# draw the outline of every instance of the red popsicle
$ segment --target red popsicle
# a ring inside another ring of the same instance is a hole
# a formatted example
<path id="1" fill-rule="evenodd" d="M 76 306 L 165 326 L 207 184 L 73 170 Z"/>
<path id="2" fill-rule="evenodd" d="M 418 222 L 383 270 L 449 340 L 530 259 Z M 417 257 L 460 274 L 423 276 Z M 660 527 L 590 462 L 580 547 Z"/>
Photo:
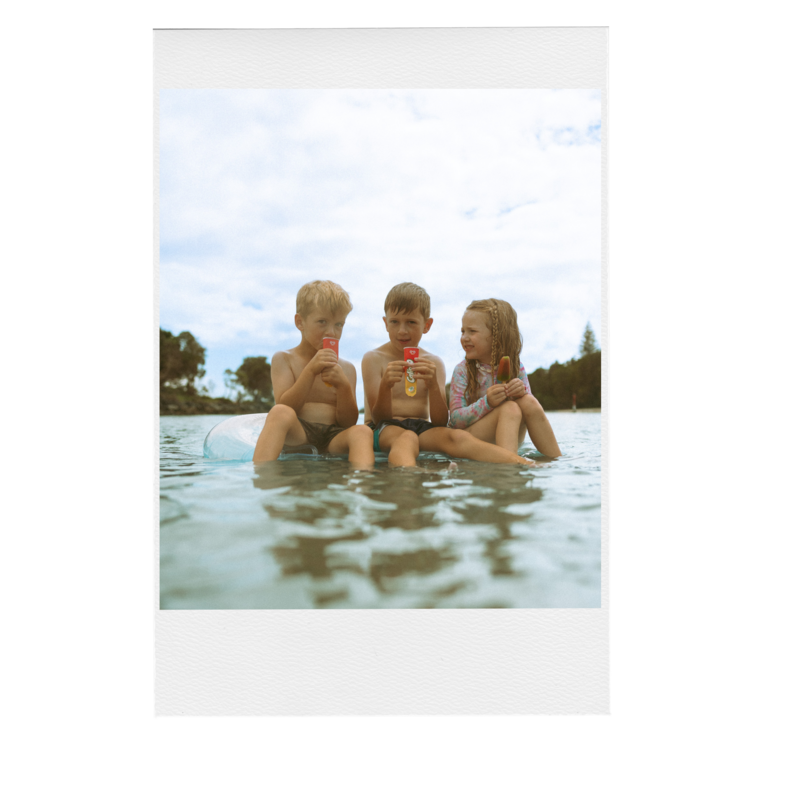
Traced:
<path id="1" fill-rule="evenodd" d="M 338 359 L 339 344 L 339 340 L 335 338 L 329 337 L 323 337 L 323 349 L 329 349 L 333 350 L 336 354 Z M 332 385 L 324 381 L 323 382 L 326 386 L 331 387 Z"/>

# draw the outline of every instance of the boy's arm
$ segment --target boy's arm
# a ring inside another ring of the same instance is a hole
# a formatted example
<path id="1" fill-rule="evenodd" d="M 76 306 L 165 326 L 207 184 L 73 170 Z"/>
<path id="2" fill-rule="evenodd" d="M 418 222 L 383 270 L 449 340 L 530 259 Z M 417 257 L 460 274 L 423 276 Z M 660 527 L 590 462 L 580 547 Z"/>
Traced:
<path id="1" fill-rule="evenodd" d="M 320 350 L 303 369 L 296 380 L 287 356 L 283 351 L 275 354 L 272 365 L 272 377 L 275 402 L 290 406 L 298 415 L 305 404 L 316 375 L 330 363 L 335 363 L 337 357 L 331 350 Z"/>
<path id="2" fill-rule="evenodd" d="M 391 395 L 389 392 L 388 403 L 388 416 L 386 412 L 386 398 L 384 398 L 383 405 L 379 407 L 379 397 L 382 374 L 381 365 L 381 359 L 372 352 L 367 352 L 362 359 L 362 377 L 364 384 L 365 399 L 371 411 L 372 421 L 376 424 L 385 419 L 391 419 Z"/>
<path id="3" fill-rule="evenodd" d="M 350 362 L 340 361 L 339 363 L 343 378 L 340 382 L 336 382 L 334 371 L 326 372 L 325 375 L 332 375 L 337 396 L 336 411 L 336 423 L 345 429 L 357 423 L 359 414 L 355 393 L 357 378 L 355 368 Z"/>
<path id="4" fill-rule="evenodd" d="M 442 359 L 431 354 L 421 357 L 415 370 L 418 376 L 425 381 L 428 392 L 430 419 L 433 424 L 439 426 L 447 426 L 449 414 L 445 398 L 445 368 Z"/>
<path id="5" fill-rule="evenodd" d="M 381 356 L 373 352 L 369 352 L 362 358 L 362 375 L 365 386 L 365 396 L 371 409 L 372 421 L 376 424 L 393 418 L 392 401 L 392 387 L 404 377 L 405 365 L 403 361 L 391 361 L 383 368 Z"/>

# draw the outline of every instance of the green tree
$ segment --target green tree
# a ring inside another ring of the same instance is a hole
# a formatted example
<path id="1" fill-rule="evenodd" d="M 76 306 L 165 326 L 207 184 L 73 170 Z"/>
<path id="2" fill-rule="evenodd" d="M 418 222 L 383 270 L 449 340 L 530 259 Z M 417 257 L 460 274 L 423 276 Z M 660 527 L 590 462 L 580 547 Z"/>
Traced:
<path id="1" fill-rule="evenodd" d="M 225 382 L 227 387 L 237 391 L 238 398 L 247 395 L 257 402 L 265 401 L 274 405 L 274 399 L 271 375 L 271 367 L 266 357 L 259 356 L 257 357 L 246 357 L 240 366 L 235 372 L 231 370 L 225 370 Z"/>
<path id="2" fill-rule="evenodd" d="M 593 329 L 588 321 L 584 332 L 580 348 L 580 356 L 583 357 L 599 351 Z"/>
<path id="3" fill-rule="evenodd" d="M 176 336 L 170 332 L 160 328 L 160 361 L 159 366 L 160 390 L 166 387 L 175 388 L 182 388 L 191 395 L 196 393 L 195 381 L 205 375 L 204 365 L 206 351 L 189 331 L 184 331 Z"/>

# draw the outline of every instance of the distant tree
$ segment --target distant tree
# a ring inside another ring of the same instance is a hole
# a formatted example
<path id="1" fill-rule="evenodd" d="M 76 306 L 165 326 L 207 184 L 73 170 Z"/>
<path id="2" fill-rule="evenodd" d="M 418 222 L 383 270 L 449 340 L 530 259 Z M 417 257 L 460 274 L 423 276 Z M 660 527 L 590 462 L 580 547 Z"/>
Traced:
<path id="1" fill-rule="evenodd" d="M 577 359 L 573 359 L 563 364 L 555 362 L 548 369 L 540 368 L 529 374 L 531 390 L 546 411 L 560 409 L 568 409 L 572 407 L 572 397 L 575 393 L 578 408 L 599 408 L 601 404 L 601 353 L 599 350 Z"/>
<path id="2" fill-rule="evenodd" d="M 599 351 L 593 329 L 588 321 L 583 336 L 580 348 L 580 356 L 583 357 Z"/>
<path id="3" fill-rule="evenodd" d="M 271 377 L 271 367 L 266 357 L 260 356 L 256 357 L 246 357 L 236 371 L 225 370 L 225 382 L 227 387 L 236 391 L 239 399 L 246 395 L 257 401 L 265 401 L 274 404 L 274 398 Z"/>
<path id="4" fill-rule="evenodd" d="M 188 394 L 196 394 L 195 380 L 202 378 L 205 374 L 204 367 L 206 350 L 199 343 L 190 332 L 184 331 L 176 336 L 170 332 L 160 328 L 160 361 L 159 366 L 160 390 L 166 387 L 177 388 L 183 388 Z"/>

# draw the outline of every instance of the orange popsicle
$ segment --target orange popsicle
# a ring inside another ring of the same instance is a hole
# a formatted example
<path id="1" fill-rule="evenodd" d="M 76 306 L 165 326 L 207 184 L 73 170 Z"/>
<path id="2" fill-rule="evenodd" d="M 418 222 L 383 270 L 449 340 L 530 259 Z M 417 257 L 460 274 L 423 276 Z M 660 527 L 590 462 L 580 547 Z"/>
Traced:
<path id="1" fill-rule="evenodd" d="M 508 383 L 511 379 L 511 370 L 510 357 L 504 355 L 500 360 L 497 372 L 497 382 L 504 384 Z"/>

